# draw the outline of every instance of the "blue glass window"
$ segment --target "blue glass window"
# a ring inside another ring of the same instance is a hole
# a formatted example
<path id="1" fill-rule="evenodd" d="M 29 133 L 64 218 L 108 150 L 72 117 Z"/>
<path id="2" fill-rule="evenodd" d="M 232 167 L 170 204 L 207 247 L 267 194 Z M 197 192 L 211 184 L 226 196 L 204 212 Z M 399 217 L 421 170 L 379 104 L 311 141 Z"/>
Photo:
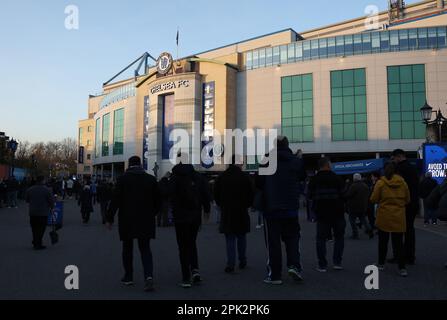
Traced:
<path id="1" fill-rule="evenodd" d="M 367 33 L 366 33 L 362 35 L 363 49 L 363 53 L 371 53 L 371 34 Z"/>
<path id="2" fill-rule="evenodd" d="M 260 51 L 256 50 L 254 51 L 253 52 L 253 69 L 257 69 L 259 66 L 259 52 Z"/>
<path id="3" fill-rule="evenodd" d="M 417 49 L 418 45 L 418 34 L 417 29 L 411 29 L 413 30 L 409 30 L 409 48 L 410 50 L 414 50 Z"/>
<path id="4" fill-rule="evenodd" d="M 303 60 L 309 60 L 310 58 L 310 41 L 304 41 L 303 44 Z"/>
<path id="5" fill-rule="evenodd" d="M 288 49 L 287 45 L 284 45 L 280 47 L 280 63 L 282 64 L 286 64 L 288 61 L 287 54 Z"/>
<path id="6" fill-rule="evenodd" d="M 408 30 L 399 30 L 399 42 L 400 50 L 408 50 L 409 44 L 408 34 Z"/>
<path id="7" fill-rule="evenodd" d="M 438 30 L 437 35 L 438 39 L 437 44 L 438 42 L 438 47 L 446 47 L 446 27 L 438 27 Z"/>
<path id="8" fill-rule="evenodd" d="M 273 62 L 273 48 L 266 48 L 266 66 L 272 66 Z"/>
<path id="9" fill-rule="evenodd" d="M 248 69 L 252 69 L 252 59 L 253 55 L 252 52 L 247 52 L 246 57 L 246 68 Z"/>
<path id="10" fill-rule="evenodd" d="M 339 56 L 343 56 L 344 54 L 344 38 L 343 36 L 340 36 L 336 37 L 336 55 Z"/>
<path id="11" fill-rule="evenodd" d="M 381 52 L 385 52 L 389 51 L 389 32 L 381 32 L 380 35 L 380 42 Z"/>
<path id="12" fill-rule="evenodd" d="M 428 45 L 427 36 L 427 29 L 425 28 L 420 28 L 422 29 L 418 29 L 418 45 L 419 49 L 426 49 Z"/>
<path id="13" fill-rule="evenodd" d="M 354 48 L 353 45 L 353 39 L 352 35 L 348 35 L 344 37 L 345 55 L 353 55 Z"/>
<path id="14" fill-rule="evenodd" d="M 280 48 L 278 47 L 274 47 L 273 50 L 273 63 L 274 65 L 278 65 L 280 62 Z"/>
<path id="15" fill-rule="evenodd" d="M 393 51 L 399 51 L 399 34 L 398 30 L 394 30 L 390 32 L 390 50 Z"/>
<path id="16" fill-rule="evenodd" d="M 428 31 L 428 47 L 431 48 L 437 48 L 437 29 L 435 28 L 429 28 Z"/>
<path id="17" fill-rule="evenodd" d="M 293 43 L 288 45 L 288 63 L 292 63 L 295 62 L 295 44 Z"/>
<path id="18" fill-rule="evenodd" d="M 296 60 L 298 61 L 302 61 L 303 59 L 303 46 L 302 42 L 298 42 L 296 45 Z"/>
<path id="19" fill-rule="evenodd" d="M 265 49 L 260 49 L 259 52 L 259 67 L 265 67 L 266 61 L 265 53 Z"/>
<path id="20" fill-rule="evenodd" d="M 358 35 L 354 35 L 354 54 L 362 54 L 362 35 L 360 34 L 356 34 Z"/>
<path id="21" fill-rule="evenodd" d="M 371 42 L 372 52 L 373 52 L 375 53 L 380 52 L 380 34 L 376 32 L 372 33 L 372 38 Z"/>
<path id="22" fill-rule="evenodd" d="M 326 58 L 328 53 L 327 52 L 327 39 L 320 39 L 319 42 L 319 54 L 320 58 Z"/>
<path id="23" fill-rule="evenodd" d="M 319 55 L 319 41 L 317 40 L 312 40 L 311 43 L 311 55 L 312 59 L 318 59 Z"/>
<path id="24" fill-rule="evenodd" d="M 335 48 L 335 38 L 328 38 L 328 46 L 327 44 L 328 50 L 328 57 L 332 57 L 335 56 L 336 51 Z"/>

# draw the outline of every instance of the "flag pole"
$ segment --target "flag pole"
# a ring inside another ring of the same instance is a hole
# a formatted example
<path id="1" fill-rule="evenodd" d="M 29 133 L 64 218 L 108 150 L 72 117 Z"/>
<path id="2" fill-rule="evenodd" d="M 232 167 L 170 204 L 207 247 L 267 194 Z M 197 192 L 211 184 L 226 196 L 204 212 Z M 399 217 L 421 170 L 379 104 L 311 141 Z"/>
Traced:
<path id="1" fill-rule="evenodd" d="M 179 54 L 179 27 L 177 27 L 176 43 L 177 47 L 177 56 L 176 58 L 178 64 Z"/>

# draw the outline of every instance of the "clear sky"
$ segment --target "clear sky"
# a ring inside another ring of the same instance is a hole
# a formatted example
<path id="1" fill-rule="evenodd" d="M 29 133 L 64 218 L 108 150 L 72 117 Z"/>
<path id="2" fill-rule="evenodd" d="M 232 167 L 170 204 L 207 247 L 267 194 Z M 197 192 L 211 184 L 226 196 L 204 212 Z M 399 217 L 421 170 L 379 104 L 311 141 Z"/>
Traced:
<path id="1" fill-rule="evenodd" d="M 178 26 L 180 29 L 180 56 L 185 56 L 242 40 L 291 27 L 298 32 L 364 15 L 367 5 L 376 5 L 382 10 L 386 9 L 388 0 L 323 0 L 319 1 L 287 0 L 227 0 L 223 1 L 205 0 L 70 0 L 2 0 L 0 13 L 0 130 L 15 138 L 32 142 L 55 140 L 77 136 L 77 121 L 87 117 L 87 95 L 101 91 L 101 84 L 146 51 L 156 57 L 163 51 L 176 52 L 175 39 Z M 79 30 L 66 30 L 65 25 L 65 9 L 67 5 L 76 5 L 79 9 Z"/>

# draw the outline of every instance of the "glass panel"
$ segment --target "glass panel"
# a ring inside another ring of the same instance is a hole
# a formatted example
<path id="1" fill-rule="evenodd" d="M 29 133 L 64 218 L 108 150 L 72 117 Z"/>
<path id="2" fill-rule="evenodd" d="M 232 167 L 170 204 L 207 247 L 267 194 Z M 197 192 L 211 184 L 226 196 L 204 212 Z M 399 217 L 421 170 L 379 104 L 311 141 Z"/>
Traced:
<path id="1" fill-rule="evenodd" d="M 353 37 L 352 35 L 348 35 L 344 37 L 345 47 L 345 55 L 353 55 L 354 51 L 353 41 Z"/>
<path id="2" fill-rule="evenodd" d="M 413 82 L 412 77 L 412 66 L 401 66 L 400 69 L 400 82 L 403 83 L 411 83 Z"/>
<path id="3" fill-rule="evenodd" d="M 378 32 L 374 32 L 373 34 L 372 32 L 372 52 L 380 52 L 380 34 Z"/>
<path id="4" fill-rule="evenodd" d="M 365 69 L 358 69 L 354 70 L 354 82 L 355 86 L 362 86 L 366 85 L 366 80 Z"/>
<path id="5" fill-rule="evenodd" d="M 311 126 L 304 126 L 303 129 L 303 142 L 312 142 L 314 138 L 314 134 L 313 125 Z"/>
<path id="6" fill-rule="evenodd" d="M 302 61 L 303 57 L 303 44 L 300 42 L 296 44 L 296 60 L 298 61 Z"/>
<path id="7" fill-rule="evenodd" d="M 271 48 L 267 48 L 266 51 L 266 66 L 272 66 L 273 62 L 273 49 Z"/>
<path id="8" fill-rule="evenodd" d="M 402 123 L 402 138 L 405 139 L 414 139 L 414 122 L 412 121 L 405 121 L 403 122 Z"/>
<path id="9" fill-rule="evenodd" d="M 409 44 L 408 34 L 408 30 L 399 30 L 399 42 L 400 50 L 408 50 Z"/>
<path id="10" fill-rule="evenodd" d="M 437 28 L 429 28 L 428 31 L 428 47 L 431 48 L 437 48 Z"/>
<path id="11" fill-rule="evenodd" d="M 119 155 L 123 154 L 124 148 L 123 144 L 124 140 L 124 109 L 119 109 L 114 112 L 114 119 L 113 140 L 113 154 L 115 155 Z"/>
<path id="12" fill-rule="evenodd" d="M 291 92 L 292 90 L 292 78 L 290 77 L 283 77 L 282 80 L 282 92 Z"/>
<path id="13" fill-rule="evenodd" d="M 340 36 L 336 37 L 336 55 L 339 56 L 343 56 L 344 54 L 344 38 L 343 36 Z"/>
<path id="14" fill-rule="evenodd" d="M 437 34 L 438 41 L 437 39 L 437 44 L 439 48 L 443 48 L 446 47 L 446 27 L 438 27 Z"/>
<path id="15" fill-rule="evenodd" d="M 259 66 L 259 52 L 260 51 L 256 50 L 254 51 L 253 52 L 253 69 L 257 69 Z"/>
<path id="16" fill-rule="evenodd" d="M 317 40 L 312 40 L 311 43 L 311 58 L 314 59 L 318 59 L 319 57 L 319 41 Z"/>
<path id="17" fill-rule="evenodd" d="M 295 62 L 295 44 L 293 43 L 288 45 L 288 63 L 292 63 Z"/>
<path id="18" fill-rule="evenodd" d="M 416 82 L 421 82 L 425 83 L 425 65 L 421 64 L 422 65 L 413 65 L 413 81 Z"/>
<path id="19" fill-rule="evenodd" d="M 387 31 L 385 32 L 381 32 L 380 35 L 380 39 L 381 45 L 380 43 L 381 48 L 381 52 L 385 52 L 389 51 L 389 32 Z"/>
<path id="20" fill-rule="evenodd" d="M 335 38 L 328 38 L 328 57 L 332 57 L 335 56 Z"/>
<path id="21" fill-rule="evenodd" d="M 398 51 L 399 49 L 399 31 L 397 30 L 392 30 L 394 31 L 390 31 L 390 50 L 393 51 Z"/>
<path id="22" fill-rule="evenodd" d="M 100 157 L 101 153 L 101 149 L 100 126 L 100 119 L 99 117 L 96 121 L 95 144 L 95 157 L 98 158 Z"/>
<path id="23" fill-rule="evenodd" d="M 368 139 L 367 130 L 367 124 L 365 123 L 357 123 L 356 126 L 356 140 L 366 140 Z"/>
<path id="24" fill-rule="evenodd" d="M 326 58 L 327 56 L 327 39 L 320 39 L 319 42 L 319 54 L 320 58 Z"/>
<path id="25" fill-rule="evenodd" d="M 252 52 L 247 52 L 246 55 L 246 67 L 249 71 L 252 67 L 252 59 L 253 55 Z"/>
<path id="26" fill-rule="evenodd" d="M 313 89 L 312 76 L 312 74 L 306 74 L 308 75 L 303 75 L 303 89 L 304 91 L 311 90 Z"/>
<path id="27" fill-rule="evenodd" d="M 418 47 L 418 39 L 417 29 L 410 29 L 409 32 L 409 49 L 412 50 L 416 50 Z"/>
<path id="28" fill-rule="evenodd" d="M 273 50 L 273 65 L 278 65 L 280 62 L 280 48 L 278 47 L 274 47 Z"/>
<path id="29" fill-rule="evenodd" d="M 287 55 L 288 51 L 288 47 L 285 45 L 284 45 L 280 47 L 280 63 L 282 64 L 286 64 L 288 61 Z"/>
<path id="30" fill-rule="evenodd" d="M 303 44 L 303 60 L 309 60 L 310 58 L 310 41 L 304 41 Z"/>
<path id="31" fill-rule="evenodd" d="M 332 127 L 332 139 L 335 141 L 339 141 L 343 140 L 343 124 L 333 124 Z"/>
<path id="32" fill-rule="evenodd" d="M 302 93 L 303 88 L 302 81 L 302 76 L 295 76 L 293 77 L 292 78 L 292 89 L 294 92 L 294 94 L 297 90 L 300 93 Z"/>
<path id="33" fill-rule="evenodd" d="M 343 86 L 342 77 L 342 72 L 336 71 L 332 71 L 331 74 L 331 87 L 336 88 L 342 87 Z"/>
<path id="34" fill-rule="evenodd" d="M 344 124 L 344 140 L 355 140 L 355 124 Z"/>
<path id="35" fill-rule="evenodd" d="M 399 67 L 388 67 L 388 83 L 392 83 L 390 84 L 396 83 L 400 83 L 399 72 Z"/>
<path id="36" fill-rule="evenodd" d="M 354 85 L 354 70 L 346 70 L 342 71 L 342 77 L 343 85 L 344 87 L 349 86 L 351 86 L 350 87 Z"/>
<path id="37" fill-rule="evenodd" d="M 358 34 L 354 35 L 354 54 L 362 54 L 362 36 L 361 34 Z"/>
<path id="38" fill-rule="evenodd" d="M 259 52 L 259 67 L 265 67 L 266 61 L 265 53 L 265 49 L 260 49 Z"/>
<path id="39" fill-rule="evenodd" d="M 369 34 L 363 34 L 362 37 L 363 49 L 363 53 L 371 53 L 371 35 Z"/>
<path id="40" fill-rule="evenodd" d="M 110 115 L 109 113 L 103 116 L 102 135 L 102 156 L 109 156 L 109 142 L 110 122 Z"/>
<path id="41" fill-rule="evenodd" d="M 402 137 L 402 135 L 401 122 L 390 122 L 389 126 L 390 134 L 390 139 L 401 139 Z"/>
<path id="42" fill-rule="evenodd" d="M 428 45 L 427 36 L 427 29 L 425 28 L 421 28 L 419 29 L 418 30 L 418 48 L 421 49 L 426 49 Z"/>

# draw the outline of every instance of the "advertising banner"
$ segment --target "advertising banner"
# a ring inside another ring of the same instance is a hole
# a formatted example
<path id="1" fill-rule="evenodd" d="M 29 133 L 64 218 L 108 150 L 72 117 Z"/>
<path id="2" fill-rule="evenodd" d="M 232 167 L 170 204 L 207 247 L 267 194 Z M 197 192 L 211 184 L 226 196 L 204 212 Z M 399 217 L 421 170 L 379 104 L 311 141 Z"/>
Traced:
<path id="1" fill-rule="evenodd" d="M 202 166 L 205 168 L 210 168 L 214 166 L 213 157 L 213 140 L 215 125 L 215 82 L 209 82 L 203 84 L 203 107 L 202 128 L 204 139 L 202 145 L 202 149 L 205 150 L 206 157 L 202 158 Z"/>
<path id="2" fill-rule="evenodd" d="M 149 170 L 148 165 L 148 159 L 149 153 L 148 155 L 149 145 L 149 96 L 145 96 L 144 99 L 144 115 L 143 136 L 143 167 L 145 171 Z"/>
<path id="3" fill-rule="evenodd" d="M 424 144 L 423 149 L 423 158 L 424 158 L 423 162 L 424 174 L 427 172 L 431 172 L 432 176 L 439 184 L 443 182 L 445 178 L 445 172 L 447 169 L 447 144 L 445 143 L 441 144 L 438 143 L 434 144 Z"/>

